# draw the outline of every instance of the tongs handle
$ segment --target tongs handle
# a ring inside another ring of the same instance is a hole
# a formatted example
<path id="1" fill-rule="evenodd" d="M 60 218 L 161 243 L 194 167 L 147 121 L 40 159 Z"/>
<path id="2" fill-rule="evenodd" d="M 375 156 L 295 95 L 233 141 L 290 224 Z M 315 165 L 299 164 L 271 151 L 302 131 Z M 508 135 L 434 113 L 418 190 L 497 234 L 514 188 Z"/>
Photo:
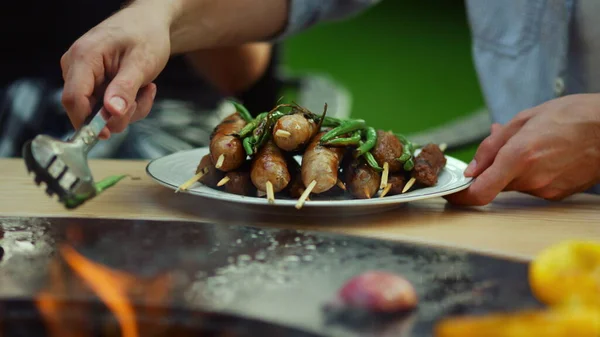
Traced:
<path id="1" fill-rule="evenodd" d="M 100 104 L 96 114 L 90 114 L 86 119 L 83 126 L 74 134 L 71 140 L 72 143 L 82 143 L 83 149 L 85 153 L 88 153 L 98 141 L 99 135 L 102 130 L 106 125 L 110 119 L 110 117 L 106 111 L 103 108 L 102 104 Z"/>

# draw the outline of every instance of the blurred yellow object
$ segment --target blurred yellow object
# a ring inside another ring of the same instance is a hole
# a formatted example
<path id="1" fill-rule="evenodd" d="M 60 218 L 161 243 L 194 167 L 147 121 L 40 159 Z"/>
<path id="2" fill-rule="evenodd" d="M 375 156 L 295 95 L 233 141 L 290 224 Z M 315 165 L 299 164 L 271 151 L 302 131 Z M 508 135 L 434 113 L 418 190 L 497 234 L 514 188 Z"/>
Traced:
<path id="1" fill-rule="evenodd" d="M 589 241 L 567 241 L 548 248 L 541 252 L 531 263 L 529 269 L 529 281 L 532 292 L 538 300 L 550 306 L 580 305 L 600 307 L 600 243 Z"/>
<path id="2" fill-rule="evenodd" d="M 541 310 L 537 311 L 533 310 L 513 313 L 504 313 L 476 316 L 469 316 L 444 319 L 437 324 L 434 330 L 434 337 L 556 337 L 595 337 L 600 336 L 600 310 L 596 308 L 584 307 L 562 307 Z"/>

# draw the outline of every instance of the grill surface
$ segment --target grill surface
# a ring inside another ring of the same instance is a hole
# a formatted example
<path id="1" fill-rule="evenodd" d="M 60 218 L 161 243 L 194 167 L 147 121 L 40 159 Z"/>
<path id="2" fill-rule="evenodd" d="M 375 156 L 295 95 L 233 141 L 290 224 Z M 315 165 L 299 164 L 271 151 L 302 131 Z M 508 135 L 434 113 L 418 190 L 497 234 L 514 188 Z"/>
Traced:
<path id="1" fill-rule="evenodd" d="M 166 274 L 170 275 L 169 301 L 149 304 L 187 312 L 206 313 L 225 322 L 260 330 L 263 336 L 277 335 L 284 328 L 299 329 L 308 333 L 297 332 L 299 336 L 374 336 L 430 336 L 434 322 L 447 315 L 521 309 L 541 306 L 530 293 L 527 281 L 527 265 L 523 263 L 439 248 L 313 232 L 218 225 L 211 223 L 109 219 L 50 218 L 0 218 L 2 260 L 0 264 L 0 300 L 4 299 L 3 309 L 16 303 L 26 303 L 49 284 L 49 269 L 51 262 L 59 257 L 57 247 L 62 244 L 70 244 L 87 259 L 141 278 L 156 278 Z M 414 284 L 420 298 L 418 310 L 407 316 L 373 316 L 366 313 L 335 313 L 324 310 L 324 306 L 347 279 L 359 273 L 374 269 L 388 270 L 402 274 Z M 63 295 L 67 301 L 98 301 L 91 293 L 75 292 Z M 73 272 L 63 268 L 69 282 L 77 282 Z"/>

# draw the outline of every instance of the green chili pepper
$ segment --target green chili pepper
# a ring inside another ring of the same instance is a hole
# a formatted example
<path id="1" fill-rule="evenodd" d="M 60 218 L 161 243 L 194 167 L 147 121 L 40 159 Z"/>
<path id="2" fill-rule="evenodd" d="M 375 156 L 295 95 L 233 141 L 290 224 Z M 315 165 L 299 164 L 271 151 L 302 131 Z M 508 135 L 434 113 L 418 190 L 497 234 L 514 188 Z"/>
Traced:
<path id="1" fill-rule="evenodd" d="M 323 122 L 321 124 L 322 127 L 336 127 L 341 125 L 342 123 L 342 121 L 341 120 L 334 117 L 325 117 L 323 120 Z M 313 118 L 315 120 L 319 120 L 320 117 L 315 115 Z"/>
<path id="2" fill-rule="evenodd" d="M 243 139 L 243 146 L 248 156 L 252 156 L 254 152 L 253 151 L 253 145 L 252 143 L 253 137 L 247 137 Z"/>
<path id="3" fill-rule="evenodd" d="M 377 139 L 377 134 L 376 130 L 372 127 L 367 127 L 365 131 L 366 135 L 366 141 L 356 150 L 357 154 L 357 156 L 360 156 L 369 151 L 375 146 Z"/>
<path id="4" fill-rule="evenodd" d="M 76 207 L 82 204 L 89 199 L 102 193 L 102 192 L 118 183 L 118 182 L 129 175 L 116 175 L 114 176 L 110 176 L 102 180 L 95 184 L 95 193 L 91 193 L 79 195 L 77 195 L 72 198 L 65 200 L 64 203 L 65 207 L 71 209 Z"/>
<path id="5" fill-rule="evenodd" d="M 379 172 L 383 171 L 383 169 L 379 166 L 377 162 L 373 156 L 371 152 L 367 152 L 363 154 L 368 164 L 374 169 Z"/>
<path id="6" fill-rule="evenodd" d="M 405 171 L 409 171 L 413 170 L 414 166 L 414 162 L 412 158 L 411 158 L 405 162 L 403 167 Z"/>
<path id="7" fill-rule="evenodd" d="M 324 135 L 322 137 L 320 141 L 322 144 L 340 135 L 353 131 L 359 130 L 365 128 L 366 122 L 361 119 L 356 120 L 351 120 L 343 122 L 338 126 L 328 132 Z"/>
<path id="8" fill-rule="evenodd" d="M 407 161 L 412 157 L 410 153 L 407 151 L 403 153 L 397 160 L 401 162 L 401 163 L 405 163 Z"/>
<path id="9" fill-rule="evenodd" d="M 348 145 L 358 145 L 361 140 L 361 135 L 359 132 L 355 132 L 352 136 L 344 138 L 336 138 L 329 141 L 324 144 L 325 145 L 350 146 Z"/>
<path id="10" fill-rule="evenodd" d="M 97 194 L 99 194 L 118 183 L 121 180 L 128 176 L 129 175 L 118 175 L 114 176 L 110 176 L 104 179 L 97 183 L 96 184 L 96 188 Z"/>
<path id="11" fill-rule="evenodd" d="M 278 119 L 284 116 L 285 114 L 279 111 L 275 111 L 269 114 L 268 114 L 266 118 L 262 121 L 256 129 L 254 134 L 253 147 L 253 152 L 257 152 L 271 136 L 271 132 L 274 126 Z"/>
<path id="12" fill-rule="evenodd" d="M 262 112 L 264 113 L 259 114 L 255 119 L 251 121 L 243 127 L 238 134 L 239 137 L 242 138 L 246 137 L 249 134 L 256 128 L 260 121 L 261 120 L 269 113 L 265 112 Z"/>
<path id="13" fill-rule="evenodd" d="M 250 123 L 253 119 L 251 115 L 247 109 L 241 104 L 232 100 L 230 100 L 230 103 L 233 104 L 237 111 L 244 120 L 248 123 Z"/>

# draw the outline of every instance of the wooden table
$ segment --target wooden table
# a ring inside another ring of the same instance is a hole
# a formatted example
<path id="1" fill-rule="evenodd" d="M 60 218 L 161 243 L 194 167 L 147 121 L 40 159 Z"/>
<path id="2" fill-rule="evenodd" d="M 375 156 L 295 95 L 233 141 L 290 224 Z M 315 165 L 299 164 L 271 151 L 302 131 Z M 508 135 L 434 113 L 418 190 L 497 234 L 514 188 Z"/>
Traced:
<path id="1" fill-rule="evenodd" d="M 485 207 L 461 208 L 450 206 L 441 198 L 411 203 L 402 208 L 373 215 L 343 218 L 311 218 L 310 222 L 305 218 L 235 213 L 217 202 L 181 193 L 176 194 L 151 180 L 145 173 L 146 161 L 92 160 L 90 164 L 95 178 L 100 179 L 108 175 L 128 173 L 142 180 L 125 180 L 76 210 L 66 210 L 56 201 L 51 199 L 33 183 L 33 178 L 27 175 L 23 161 L 19 159 L 0 159 L 0 216 L 53 216 L 195 220 L 216 221 L 229 224 L 241 224 L 255 226 L 274 226 L 338 232 L 346 234 L 415 242 L 423 242 L 520 258 L 529 259 L 545 247 L 567 239 L 600 239 L 600 196 L 578 195 L 561 202 L 553 203 L 514 193 L 504 193 L 495 202 Z"/>

